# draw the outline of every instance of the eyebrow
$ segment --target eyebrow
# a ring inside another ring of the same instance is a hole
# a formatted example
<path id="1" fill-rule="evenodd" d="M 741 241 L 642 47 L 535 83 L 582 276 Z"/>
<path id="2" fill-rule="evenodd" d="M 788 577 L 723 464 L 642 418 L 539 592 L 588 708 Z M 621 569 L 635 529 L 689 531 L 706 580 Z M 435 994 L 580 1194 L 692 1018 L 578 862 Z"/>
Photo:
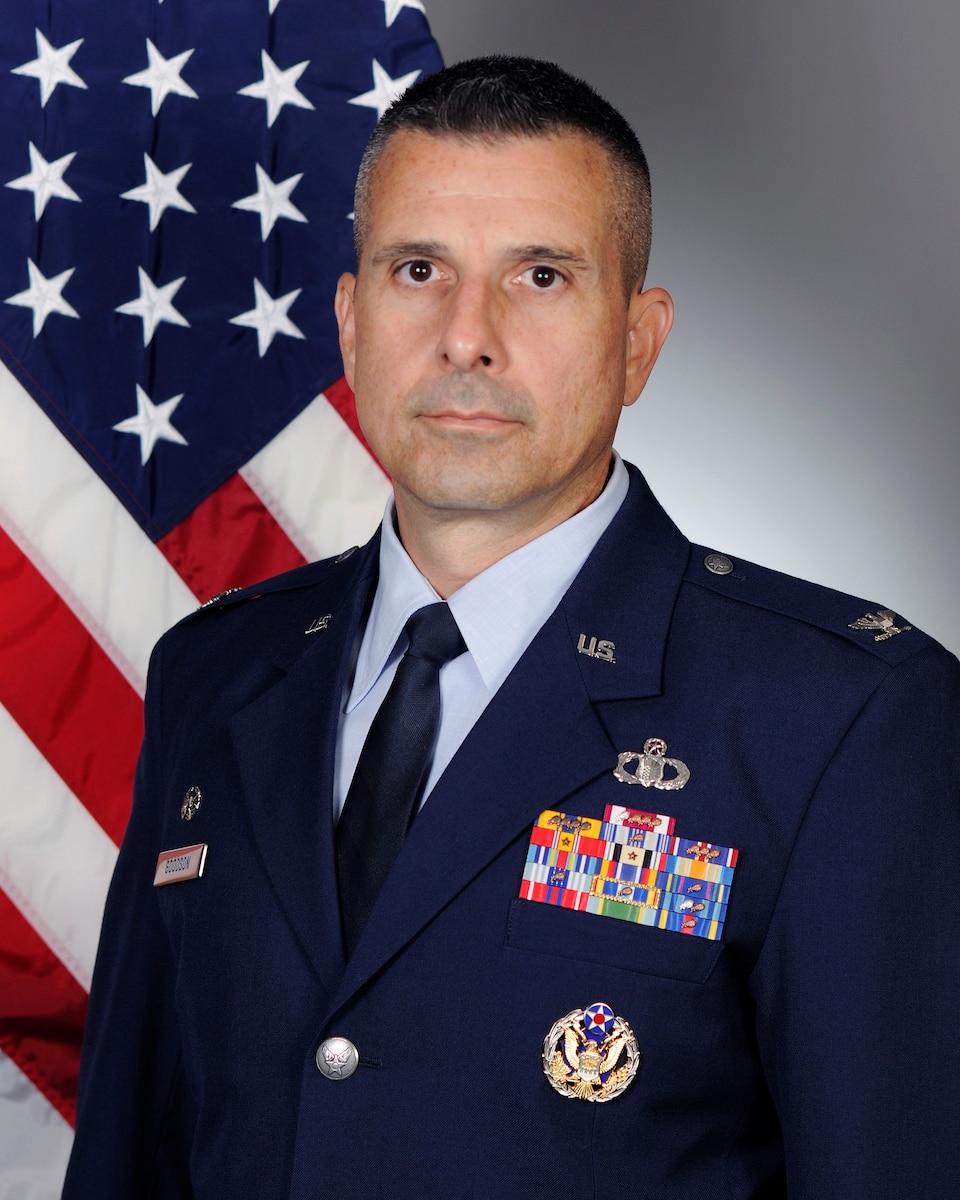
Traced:
<path id="1" fill-rule="evenodd" d="M 591 269 L 591 263 L 581 255 L 561 248 L 538 244 L 532 244 L 506 248 L 503 258 L 519 260 L 532 260 L 566 266 L 576 271 L 585 271 Z M 384 246 L 371 255 L 371 263 L 375 265 L 401 258 L 422 258 L 445 257 L 451 252 L 446 244 L 430 241 L 401 241 Z"/>
<path id="2" fill-rule="evenodd" d="M 590 269 L 592 264 L 581 255 L 560 248 L 543 245 L 529 245 L 512 248 L 510 256 L 525 260 L 533 260 L 567 266 L 574 270 L 584 271 Z"/>
<path id="3" fill-rule="evenodd" d="M 376 265 L 399 258 L 416 257 L 442 257 L 449 252 L 448 247 L 438 242 L 420 241 L 405 241 L 389 244 L 382 247 L 371 255 L 371 263 Z"/>

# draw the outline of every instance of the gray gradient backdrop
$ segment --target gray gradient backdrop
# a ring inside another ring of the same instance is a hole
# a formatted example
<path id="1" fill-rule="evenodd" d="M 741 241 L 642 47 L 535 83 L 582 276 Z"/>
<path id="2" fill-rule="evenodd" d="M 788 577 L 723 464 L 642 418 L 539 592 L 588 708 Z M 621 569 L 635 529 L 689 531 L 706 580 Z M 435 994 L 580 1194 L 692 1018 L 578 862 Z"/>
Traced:
<path id="1" fill-rule="evenodd" d="M 426 0 L 427 14 L 447 62 L 492 51 L 547 56 L 592 83 L 633 121 L 651 162 L 654 190 L 654 248 L 648 282 L 668 288 L 677 303 L 677 322 L 648 388 L 622 421 L 617 447 L 644 470 L 663 503 L 687 535 L 718 549 L 845 590 L 895 609 L 957 652 L 960 648 L 958 333 L 960 258 L 958 232 L 960 89 L 960 8 L 954 0 L 808 0 L 795 4 L 729 0 Z"/>

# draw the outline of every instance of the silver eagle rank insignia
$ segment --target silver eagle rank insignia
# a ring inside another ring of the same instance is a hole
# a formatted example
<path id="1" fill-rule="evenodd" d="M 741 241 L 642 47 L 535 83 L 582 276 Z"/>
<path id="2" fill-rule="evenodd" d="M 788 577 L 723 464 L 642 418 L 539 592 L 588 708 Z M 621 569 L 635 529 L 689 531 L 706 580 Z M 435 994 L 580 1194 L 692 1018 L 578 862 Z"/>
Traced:
<path id="1" fill-rule="evenodd" d="M 874 613 L 868 613 L 864 616 L 849 624 L 848 628 L 859 631 L 880 631 L 875 634 L 874 641 L 879 642 L 885 641 L 898 634 L 911 631 L 912 627 L 906 624 L 898 627 L 895 623 L 896 615 L 893 611 L 881 609 Z"/>
<path id="2" fill-rule="evenodd" d="M 622 1093 L 635 1077 L 641 1060 L 637 1039 L 629 1025 L 622 1017 L 616 1016 L 608 1005 L 598 1001 L 584 1010 L 574 1010 L 554 1023 L 544 1040 L 542 1054 L 543 1070 L 550 1085 L 563 1096 L 601 1103 L 611 1100 Z"/>

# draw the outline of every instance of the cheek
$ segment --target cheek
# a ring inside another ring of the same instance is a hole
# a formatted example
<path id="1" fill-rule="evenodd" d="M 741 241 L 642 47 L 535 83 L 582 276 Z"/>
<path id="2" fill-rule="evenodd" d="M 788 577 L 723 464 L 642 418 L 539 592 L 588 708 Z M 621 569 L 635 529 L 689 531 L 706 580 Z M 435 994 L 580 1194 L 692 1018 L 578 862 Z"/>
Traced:
<path id="1" fill-rule="evenodd" d="M 574 454 L 588 453 L 612 441 L 622 410 L 624 382 L 622 357 L 618 360 L 597 352 L 597 342 L 585 347 L 580 359 L 567 359 L 565 369 L 554 369 L 548 382 L 544 381 L 540 388 L 540 395 L 549 395 L 551 417 L 549 434 L 558 446 L 564 446 Z"/>
<path id="2" fill-rule="evenodd" d="M 429 346 L 429 332 L 424 321 L 413 320 L 408 313 L 401 318 L 389 310 L 382 312 L 378 309 L 364 313 L 364 319 L 357 322 L 356 350 L 356 372 L 359 378 L 378 382 L 379 387 L 391 389 L 394 394 L 403 394 L 409 385 L 403 382 L 417 378 Z"/>
<path id="3" fill-rule="evenodd" d="M 354 380 L 356 415 L 361 431 L 378 457 L 382 457 L 382 448 L 388 437 L 391 415 L 396 407 L 391 398 L 389 373 L 382 367 L 379 359 L 370 354 L 358 354 Z"/>

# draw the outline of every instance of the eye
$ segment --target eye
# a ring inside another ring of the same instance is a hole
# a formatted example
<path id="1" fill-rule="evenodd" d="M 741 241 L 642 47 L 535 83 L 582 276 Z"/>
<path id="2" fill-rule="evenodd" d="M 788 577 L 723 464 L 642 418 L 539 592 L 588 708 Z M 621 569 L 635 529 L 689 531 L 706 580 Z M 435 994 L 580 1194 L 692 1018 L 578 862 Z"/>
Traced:
<path id="1" fill-rule="evenodd" d="M 547 290 L 555 287 L 565 279 L 555 267 L 539 264 L 527 269 L 523 276 L 535 287 L 542 290 Z"/>
<path id="2" fill-rule="evenodd" d="M 400 269 L 402 274 L 410 281 L 416 283 L 424 283 L 430 280 L 434 273 L 434 267 L 429 261 L 423 260 L 414 260 L 404 264 Z"/>

